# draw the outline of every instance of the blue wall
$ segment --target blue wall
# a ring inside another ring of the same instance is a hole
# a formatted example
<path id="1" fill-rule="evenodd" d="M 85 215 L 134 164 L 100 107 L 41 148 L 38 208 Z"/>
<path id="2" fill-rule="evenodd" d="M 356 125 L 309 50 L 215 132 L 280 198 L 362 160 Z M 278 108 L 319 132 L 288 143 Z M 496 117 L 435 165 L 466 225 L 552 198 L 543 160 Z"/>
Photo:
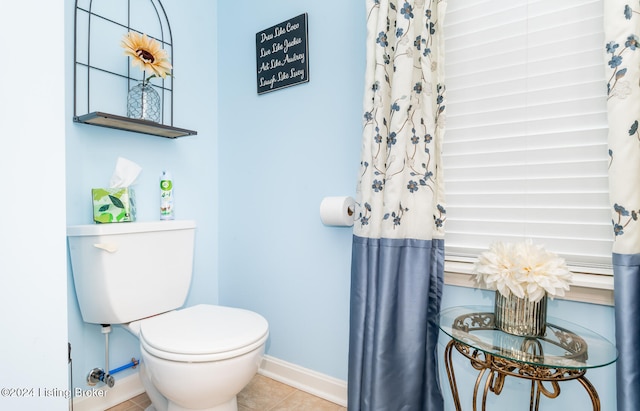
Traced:
<path id="1" fill-rule="evenodd" d="M 0 171 L 3 197 L 0 203 L 0 325 L 2 332 L 0 355 L 0 409 L 16 411 L 47 410 L 68 410 L 68 401 L 64 393 L 68 386 L 66 294 L 65 186 L 65 159 L 64 155 L 65 133 L 65 109 L 62 103 L 65 94 L 64 69 L 64 36 L 65 20 L 61 2 L 38 2 L 37 7 L 31 2 L 3 2 L 0 17 L 0 34 L 3 56 L 0 71 L 2 82 L 0 120 L 2 126 Z M 51 396 L 41 395 L 39 390 L 49 388 Z M 19 396 L 17 391 L 7 393 L 5 389 L 24 389 Z M 38 49 L 34 59 L 35 44 L 47 45 Z"/>
<path id="2" fill-rule="evenodd" d="M 248 307 L 266 315 L 272 332 L 267 354 L 342 379 L 347 379 L 348 305 L 351 229 L 323 227 L 318 218 L 318 205 L 325 195 L 353 195 L 359 158 L 364 67 L 365 11 L 362 2 L 312 1 L 289 2 L 282 0 L 267 2 L 251 1 L 244 4 L 251 12 L 243 15 L 243 29 L 238 31 L 236 19 L 225 17 L 237 14 L 233 3 L 219 3 L 219 63 L 220 239 L 220 303 Z M 310 83 L 258 96 L 255 84 L 255 33 L 303 12 L 309 12 Z M 613 311 L 611 307 L 557 300 L 550 303 L 550 315 L 562 317 L 593 329 L 613 341 Z M 588 376 L 599 390 L 604 410 L 615 409 L 615 366 L 589 371 Z M 447 285 L 444 292 L 443 307 L 465 304 L 492 304 L 492 293 Z M 580 385 L 574 382 L 563 387 L 563 396 L 552 405 L 581 404 L 588 398 Z M 497 406 L 523 400 L 530 387 L 516 381 L 508 383 L 516 389 L 496 399 Z M 462 384 L 473 384 L 476 374 L 459 371 Z M 448 409 L 453 409 L 443 368 L 442 381 Z M 456 364 L 456 369 L 463 370 L 463 364 Z"/>
<path id="3" fill-rule="evenodd" d="M 220 217 L 220 301 L 224 304 L 249 307 L 263 314 L 270 323 L 271 333 L 267 354 L 342 379 L 347 377 L 348 312 L 351 241 L 352 229 L 324 227 L 319 218 L 319 205 L 324 196 L 354 195 L 359 159 L 364 62 L 364 3 L 348 1 L 252 1 L 243 2 L 243 8 L 251 11 L 239 14 L 234 2 L 220 2 L 218 6 L 219 87 Z M 310 82 L 261 95 L 256 92 L 255 33 L 298 15 L 308 12 Z"/>
<path id="4" fill-rule="evenodd" d="M 237 3 L 190 0 L 187 7 L 179 0 L 163 0 L 173 28 L 176 50 L 176 125 L 197 130 L 199 135 L 175 141 L 71 123 L 67 114 L 67 218 L 69 224 L 91 223 L 89 189 L 107 183 L 118 155 L 137 162 L 144 168 L 137 187 L 140 221 L 157 219 L 157 179 L 162 168 L 170 168 L 175 178 L 177 217 L 197 220 L 198 228 L 193 286 L 187 303 L 208 302 L 248 308 L 265 315 L 272 328 L 266 354 L 346 381 L 347 375 L 350 257 L 352 231 L 347 228 L 324 227 L 317 212 L 323 196 L 354 195 L 359 159 L 364 68 L 365 10 L 363 2 L 325 1 L 247 0 L 239 12 Z M 255 33 L 306 11 L 309 16 L 309 42 L 310 82 L 259 96 L 256 92 Z M 102 365 L 104 341 L 98 327 L 82 323 L 69 276 L 69 337 L 74 347 L 74 386 L 83 386 L 87 370 Z M 551 313 L 590 327 L 613 340 L 613 310 L 608 307 L 554 300 L 550 306 Z M 112 364 L 119 365 L 138 355 L 137 341 L 122 330 L 115 329 L 112 341 Z M 446 287 L 443 305 L 492 303 L 491 293 L 456 287 Z M 613 378 L 614 366 L 588 372 L 600 393 L 605 410 L 615 409 Z M 580 386 L 564 388 L 559 404 L 581 404 L 586 395 Z M 516 391 L 502 396 L 519 398 L 528 392 L 528 386 L 514 384 Z M 68 24 L 66 44 L 72 44 L 72 28 Z M 463 382 L 476 377 L 469 373 L 459 372 Z M 66 15 L 72 16 L 73 2 L 67 2 Z M 70 63 L 67 67 L 67 84 L 72 84 Z M 450 395 L 444 378 L 442 382 L 446 399 Z M 71 107 L 71 95 L 67 96 L 67 107 Z M 67 61 L 73 60 L 68 48 Z"/>
<path id="5" fill-rule="evenodd" d="M 164 168 L 173 173 L 176 213 L 176 219 L 196 219 L 197 225 L 194 277 L 187 303 L 218 303 L 218 164 L 217 49 L 216 31 L 217 9 L 215 3 L 205 0 L 190 0 L 188 8 L 179 0 L 164 0 L 163 4 L 167 12 L 173 34 L 175 66 L 174 126 L 198 131 L 197 135 L 174 140 L 135 133 L 73 123 L 73 90 L 73 24 L 66 24 L 67 116 L 66 160 L 67 168 L 67 224 L 92 224 L 91 187 L 108 186 L 118 155 L 139 163 L 143 170 L 135 186 L 137 198 L 139 221 L 157 220 L 159 216 L 159 175 Z M 100 326 L 82 323 L 70 270 L 68 276 L 68 305 L 69 339 L 72 345 L 74 386 L 85 387 L 86 374 L 94 367 L 104 367 L 104 337 L 100 331 Z M 121 328 L 114 327 L 110 340 L 110 369 L 129 362 L 132 356 L 139 357 L 138 341 Z M 104 97 L 104 105 L 125 106 L 125 101 L 116 101 L 115 92 L 97 96 L 94 110 L 99 110 Z M 65 14 L 68 21 L 73 21 L 74 1 L 65 1 Z M 111 46 L 120 52 L 120 37 L 115 37 Z M 133 371 L 126 371 L 115 377 L 120 378 Z"/>

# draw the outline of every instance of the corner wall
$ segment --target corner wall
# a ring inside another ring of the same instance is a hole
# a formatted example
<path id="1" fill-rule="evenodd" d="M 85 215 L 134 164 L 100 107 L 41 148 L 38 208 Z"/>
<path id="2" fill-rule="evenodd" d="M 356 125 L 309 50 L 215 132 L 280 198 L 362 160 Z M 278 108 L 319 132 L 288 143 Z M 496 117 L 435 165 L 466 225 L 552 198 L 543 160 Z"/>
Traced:
<path id="1" fill-rule="evenodd" d="M 148 135 L 81 124 L 73 123 L 73 23 L 65 25 L 66 101 L 67 112 L 64 116 L 66 126 L 67 206 L 66 213 L 68 224 L 92 224 L 91 188 L 108 185 L 118 157 L 122 156 L 139 164 L 143 170 L 135 185 L 139 221 L 159 220 L 159 175 L 163 169 L 170 170 L 173 174 L 176 214 L 176 219 L 193 219 L 197 224 L 193 279 L 187 305 L 202 303 L 218 303 L 218 235 L 218 213 L 217 76 L 216 4 L 207 0 L 191 0 L 187 3 L 177 0 L 163 0 L 173 34 L 174 52 L 174 126 L 198 131 L 198 135 L 179 138 L 174 140 Z M 91 368 L 104 368 L 105 340 L 99 325 L 87 324 L 82 321 L 74 289 L 70 266 L 67 273 L 69 338 L 72 345 L 73 363 L 73 386 L 87 389 L 86 377 Z M 120 327 L 114 326 L 110 338 L 110 369 L 129 363 L 132 357 L 139 358 L 139 341 Z M 95 96 L 98 112 L 100 104 L 123 107 L 121 115 L 126 112 L 126 101 L 117 97 L 117 93 L 106 93 Z M 65 1 L 65 16 L 68 22 L 73 22 L 74 1 Z M 116 375 L 116 382 L 137 371 L 130 369 Z M 120 36 L 114 36 L 112 47 L 120 54 Z M 140 18 L 155 18 L 155 16 L 136 16 Z M 142 73 L 134 67 L 132 73 Z"/>
<path id="2" fill-rule="evenodd" d="M 218 35 L 219 55 L 219 126 L 220 175 L 220 301 L 225 304 L 246 307 L 264 315 L 270 323 L 271 336 L 266 349 L 269 355 L 346 381 L 347 367 L 350 272 L 352 230 L 348 228 L 324 227 L 319 218 L 319 206 L 324 196 L 355 195 L 360 150 L 364 61 L 365 7 L 362 2 L 331 0 L 319 2 L 308 0 L 293 2 L 281 0 L 267 2 L 252 0 L 243 3 L 244 12 L 240 13 L 234 2 L 220 2 Z M 308 14 L 310 82 L 259 95 L 256 89 L 256 33 L 306 12 Z"/>
<path id="3" fill-rule="evenodd" d="M 3 82 L 0 100 L 0 117 L 2 142 L 0 166 L 3 198 L 0 204 L 0 277 L 0 324 L 3 331 L 2 348 L 0 352 L 0 388 L 0 410 L 68 410 L 68 381 L 65 261 L 65 156 L 64 93 L 64 11 L 61 2 L 39 2 L 36 8 L 29 2 L 12 1 L 2 5 L 0 16 L 0 35 L 3 53 L 0 75 Z"/>

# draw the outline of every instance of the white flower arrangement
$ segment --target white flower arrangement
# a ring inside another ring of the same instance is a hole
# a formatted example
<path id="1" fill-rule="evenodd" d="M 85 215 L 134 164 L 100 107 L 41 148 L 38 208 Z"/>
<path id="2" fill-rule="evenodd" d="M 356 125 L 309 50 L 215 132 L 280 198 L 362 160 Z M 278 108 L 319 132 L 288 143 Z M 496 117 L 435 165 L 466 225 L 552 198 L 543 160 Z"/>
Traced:
<path id="1" fill-rule="evenodd" d="M 536 245 L 529 241 L 517 243 L 503 243 L 499 242 L 492 244 L 488 251 L 482 253 L 475 264 L 474 269 L 476 282 L 485 285 L 488 289 L 496 290 L 506 298 L 512 293 L 519 298 L 527 298 L 535 303 L 547 295 L 552 299 L 557 296 L 563 296 L 568 289 L 572 279 L 572 274 L 568 269 L 563 258 L 545 250 L 542 245 Z"/>

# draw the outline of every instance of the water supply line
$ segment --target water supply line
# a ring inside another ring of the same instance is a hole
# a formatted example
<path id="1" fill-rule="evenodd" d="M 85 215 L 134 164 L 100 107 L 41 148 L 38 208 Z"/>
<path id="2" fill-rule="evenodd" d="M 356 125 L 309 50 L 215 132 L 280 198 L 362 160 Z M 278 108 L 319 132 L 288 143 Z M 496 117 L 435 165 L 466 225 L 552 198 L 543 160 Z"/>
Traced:
<path id="1" fill-rule="evenodd" d="M 112 375 L 129 368 L 134 368 L 139 364 L 139 360 L 137 360 L 133 357 L 132 356 L 131 361 L 131 362 L 109 371 L 109 375 Z"/>
<path id="2" fill-rule="evenodd" d="M 105 335 L 105 366 L 104 370 L 109 370 L 109 335 L 111 332 L 111 326 L 108 324 L 102 324 L 101 332 Z M 113 387 L 115 380 L 109 374 L 105 374 L 102 379 L 109 387 Z"/>
<path id="3" fill-rule="evenodd" d="M 105 335 L 105 369 L 95 368 L 90 371 L 87 377 L 87 382 L 89 386 L 94 386 L 99 382 L 103 382 L 110 388 L 115 385 L 115 379 L 112 375 L 129 368 L 134 368 L 139 364 L 139 360 L 136 360 L 135 357 L 131 358 L 131 362 L 109 371 L 109 334 L 111 331 L 111 326 L 108 324 L 103 324 L 101 332 Z"/>

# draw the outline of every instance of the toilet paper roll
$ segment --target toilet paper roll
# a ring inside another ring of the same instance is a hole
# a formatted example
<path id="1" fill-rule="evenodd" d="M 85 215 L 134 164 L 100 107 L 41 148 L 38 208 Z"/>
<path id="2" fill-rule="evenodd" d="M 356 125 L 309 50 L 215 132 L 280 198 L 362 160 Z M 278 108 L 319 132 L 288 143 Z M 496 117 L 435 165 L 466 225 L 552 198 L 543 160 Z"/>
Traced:
<path id="1" fill-rule="evenodd" d="M 337 196 L 335 197 L 325 197 L 320 204 L 320 216 L 323 224 L 331 226 L 352 226 L 354 223 L 355 201 L 352 197 L 346 196 Z"/>

